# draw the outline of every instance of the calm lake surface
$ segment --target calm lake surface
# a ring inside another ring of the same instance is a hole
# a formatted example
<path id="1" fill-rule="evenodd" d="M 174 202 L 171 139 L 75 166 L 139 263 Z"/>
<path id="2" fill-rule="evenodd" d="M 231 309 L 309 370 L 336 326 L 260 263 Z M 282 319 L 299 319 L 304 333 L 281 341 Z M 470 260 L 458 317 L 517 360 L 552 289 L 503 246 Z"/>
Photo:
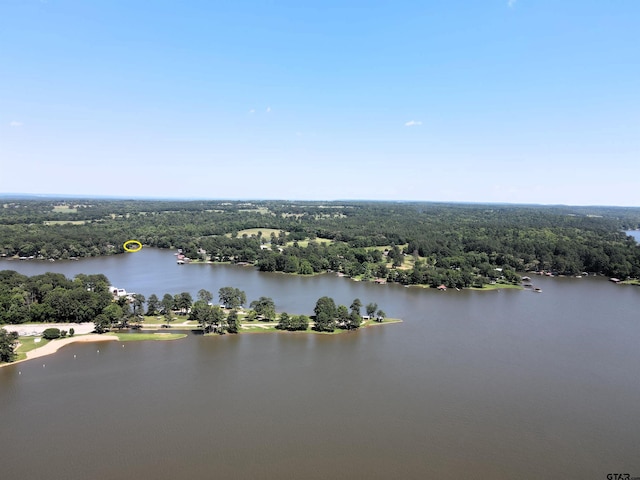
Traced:
<path id="1" fill-rule="evenodd" d="M 636 241 L 640 243 L 640 230 L 634 230 L 630 231 L 626 231 L 625 233 L 628 235 L 633 237 Z"/>
<path id="2" fill-rule="evenodd" d="M 404 318 L 404 322 L 337 336 L 305 334 L 275 334 L 205 337 L 195 335 L 173 342 L 108 343 L 68 346 L 51 356 L 0 369 L 0 446 L 3 478 L 126 479 L 321 479 L 362 478 L 461 479 L 605 479 L 607 473 L 624 472 L 640 477 L 640 287 L 615 285 L 602 278 L 532 278 L 543 293 L 510 290 L 483 292 L 449 290 L 445 292 L 355 282 L 329 275 L 306 278 L 279 274 L 261 274 L 251 268 L 217 265 L 176 265 L 172 252 L 146 248 L 135 254 L 67 262 L 0 261 L 0 267 L 31 275 L 53 270 L 71 276 L 80 273 L 105 273 L 115 286 L 146 295 L 174 293 L 232 286 L 245 290 L 249 301 L 263 295 L 274 298 L 278 311 L 310 314 L 318 297 L 327 295 L 347 305 L 358 296 L 365 304 L 374 300 L 389 316 Z"/>

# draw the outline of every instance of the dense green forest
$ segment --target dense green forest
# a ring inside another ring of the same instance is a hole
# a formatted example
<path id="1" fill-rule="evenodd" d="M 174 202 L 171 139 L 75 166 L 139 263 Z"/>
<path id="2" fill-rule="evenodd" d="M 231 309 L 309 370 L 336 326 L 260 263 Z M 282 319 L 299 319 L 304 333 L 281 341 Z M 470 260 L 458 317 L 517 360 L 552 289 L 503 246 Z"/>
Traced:
<path id="1" fill-rule="evenodd" d="M 360 279 L 465 288 L 496 282 L 518 283 L 518 271 L 546 271 L 567 275 L 591 272 L 622 278 L 640 278 L 640 248 L 623 230 L 640 228 L 640 208 L 494 205 L 387 202 L 192 201 L 76 200 L 69 201 L 5 199 L 0 212 L 0 255 L 51 260 L 124 253 L 123 242 L 134 238 L 147 246 L 163 248 L 180 248 L 188 259 L 200 261 L 251 263 L 261 270 L 303 274 L 332 271 Z"/>

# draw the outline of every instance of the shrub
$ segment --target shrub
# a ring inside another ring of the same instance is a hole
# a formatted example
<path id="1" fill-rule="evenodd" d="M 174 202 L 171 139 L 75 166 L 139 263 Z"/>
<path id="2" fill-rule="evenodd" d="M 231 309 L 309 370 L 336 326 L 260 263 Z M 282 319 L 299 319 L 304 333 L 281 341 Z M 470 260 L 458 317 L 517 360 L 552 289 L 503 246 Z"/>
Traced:
<path id="1" fill-rule="evenodd" d="M 56 339 L 60 337 L 61 333 L 59 329 L 57 328 L 48 328 L 42 334 L 43 338 L 48 339 L 46 340 Z"/>
<path id="2" fill-rule="evenodd" d="M 75 332 L 74 328 L 70 328 L 69 331 L 69 335 L 70 337 L 74 336 Z"/>
<path id="3" fill-rule="evenodd" d="M 66 337 L 68 332 L 65 330 L 61 330 L 60 332 L 60 336 L 63 338 Z"/>

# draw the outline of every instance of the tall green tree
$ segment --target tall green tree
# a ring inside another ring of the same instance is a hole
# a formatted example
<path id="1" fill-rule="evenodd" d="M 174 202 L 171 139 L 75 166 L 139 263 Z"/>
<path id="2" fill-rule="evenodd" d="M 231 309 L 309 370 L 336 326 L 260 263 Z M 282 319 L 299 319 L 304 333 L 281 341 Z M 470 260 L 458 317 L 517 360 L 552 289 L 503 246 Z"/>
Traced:
<path id="1" fill-rule="evenodd" d="M 96 333 L 101 334 L 109 331 L 111 326 L 111 322 L 107 315 L 101 313 L 101 314 L 97 315 L 94 320 L 95 330 Z"/>
<path id="2" fill-rule="evenodd" d="M 250 306 L 257 314 L 262 316 L 266 321 L 272 321 L 276 318 L 275 308 L 275 304 L 272 298 L 263 296 L 258 299 L 251 302 Z"/>
<path id="3" fill-rule="evenodd" d="M 146 301 L 144 295 L 140 294 L 134 294 L 133 299 L 133 314 L 136 316 L 143 316 L 144 314 L 144 305 Z"/>
<path id="4" fill-rule="evenodd" d="M 317 300 L 314 310 L 315 316 L 315 330 L 323 332 L 332 332 L 335 330 L 336 324 L 337 309 L 334 301 L 331 297 L 324 296 Z"/>
<path id="5" fill-rule="evenodd" d="M 347 325 L 349 320 L 349 311 L 345 305 L 339 305 L 337 308 L 336 313 L 337 321 L 340 326 L 347 329 Z"/>
<path id="6" fill-rule="evenodd" d="M 166 293 L 163 297 L 161 304 L 162 312 L 164 316 L 166 322 L 171 322 L 173 318 L 172 313 L 173 308 L 174 310 L 174 297 L 170 294 Z"/>
<path id="7" fill-rule="evenodd" d="M 18 342 L 18 334 L 15 332 L 9 332 L 3 328 L 0 328 L 0 362 L 11 362 L 15 360 L 16 356 L 15 350 L 17 346 Z"/>
<path id="8" fill-rule="evenodd" d="M 182 315 L 186 315 L 188 311 L 192 305 L 193 301 L 191 294 L 187 292 L 182 292 L 174 297 L 174 301 L 176 306 L 180 311 Z"/>
<path id="9" fill-rule="evenodd" d="M 227 286 L 219 289 L 219 297 L 220 303 L 229 309 L 236 309 L 246 304 L 246 296 L 245 292 L 237 288 Z"/>
<path id="10" fill-rule="evenodd" d="M 200 300 L 207 302 L 205 303 L 209 303 L 211 302 L 213 298 L 213 294 L 209 291 L 204 289 L 200 289 L 198 292 L 197 296 L 199 301 Z"/>
<path id="11" fill-rule="evenodd" d="M 227 330 L 229 333 L 236 334 L 240 331 L 240 321 L 239 316 L 237 310 L 233 309 L 229 313 L 226 320 L 227 326 Z"/>
<path id="12" fill-rule="evenodd" d="M 291 318 L 291 330 L 302 331 L 306 331 L 309 326 L 309 317 L 305 315 L 297 315 Z"/>
<path id="13" fill-rule="evenodd" d="M 360 328 L 362 319 L 360 315 L 355 311 L 351 311 L 347 320 L 345 324 L 345 327 L 349 330 Z"/>
<path id="14" fill-rule="evenodd" d="M 378 307 L 378 305 L 377 304 L 372 302 L 372 303 L 367 304 L 365 308 L 368 316 L 373 317 Z"/>
<path id="15" fill-rule="evenodd" d="M 282 312 L 280 315 L 279 321 L 275 328 L 285 330 L 290 330 L 292 326 L 291 317 L 286 312 Z"/>
<path id="16" fill-rule="evenodd" d="M 161 307 L 161 305 L 157 296 L 158 295 L 152 294 L 147 301 L 147 315 L 151 316 L 153 315 L 157 315 L 158 311 Z"/>
<path id="17" fill-rule="evenodd" d="M 355 298 L 350 306 L 350 310 L 358 315 L 360 315 L 360 310 L 362 307 L 362 303 L 360 299 L 358 298 Z"/>

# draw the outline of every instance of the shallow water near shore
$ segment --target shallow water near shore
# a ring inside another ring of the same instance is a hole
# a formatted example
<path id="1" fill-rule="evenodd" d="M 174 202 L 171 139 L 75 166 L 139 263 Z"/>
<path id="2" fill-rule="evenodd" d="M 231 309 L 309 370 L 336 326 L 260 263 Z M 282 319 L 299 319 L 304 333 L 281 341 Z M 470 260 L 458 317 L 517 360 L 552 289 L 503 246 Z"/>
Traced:
<path id="1" fill-rule="evenodd" d="M 52 270 L 67 274 L 105 273 L 114 285 L 149 296 L 234 286 L 245 290 L 249 301 L 263 295 L 273 297 L 279 311 L 310 314 L 316 299 L 326 294 L 347 305 L 356 297 L 377 303 L 389 316 L 402 318 L 405 322 L 336 336 L 280 334 L 209 337 L 194 335 L 177 341 L 86 344 L 68 345 L 52 356 L 0 369 L 0 450 L 3 454 L 3 476 L 29 478 L 105 479 L 176 478 L 477 478 L 481 479 L 602 478 L 615 471 L 640 476 L 640 383 L 637 372 L 640 359 L 640 287 L 615 285 L 602 278 L 532 278 L 543 293 L 510 290 L 486 292 L 430 290 L 355 282 L 330 275 L 304 277 L 259 273 L 251 268 L 220 265 L 176 265 L 172 252 L 145 249 L 135 254 L 67 262 L 0 261 L 0 269 L 14 269 L 30 275 Z"/>

